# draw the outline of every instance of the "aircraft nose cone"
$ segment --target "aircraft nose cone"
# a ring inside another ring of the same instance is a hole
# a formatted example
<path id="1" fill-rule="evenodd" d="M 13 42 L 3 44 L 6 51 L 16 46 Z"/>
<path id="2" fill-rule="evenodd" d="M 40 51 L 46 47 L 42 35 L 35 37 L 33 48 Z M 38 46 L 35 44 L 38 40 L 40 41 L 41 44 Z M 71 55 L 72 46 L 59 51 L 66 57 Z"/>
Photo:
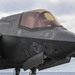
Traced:
<path id="1" fill-rule="evenodd" d="M 50 39 L 52 40 L 52 44 L 53 48 L 51 49 L 54 49 L 51 54 L 50 57 L 52 57 L 54 59 L 59 59 L 64 58 L 70 56 L 74 53 L 75 53 L 75 34 L 67 30 L 58 30 L 54 31 L 51 38 Z"/>
<path id="2" fill-rule="evenodd" d="M 75 34 L 67 30 L 58 30 L 54 32 L 51 38 L 53 40 L 66 41 L 71 42 L 75 42 Z"/>

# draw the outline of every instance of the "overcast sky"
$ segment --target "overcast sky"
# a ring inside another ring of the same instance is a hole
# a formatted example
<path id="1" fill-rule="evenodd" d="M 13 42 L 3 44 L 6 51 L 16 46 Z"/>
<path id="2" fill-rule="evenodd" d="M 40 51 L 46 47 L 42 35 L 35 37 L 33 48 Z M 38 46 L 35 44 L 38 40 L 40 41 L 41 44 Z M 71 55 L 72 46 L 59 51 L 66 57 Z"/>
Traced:
<path id="1" fill-rule="evenodd" d="M 0 0 L 0 18 L 6 16 L 19 13 L 19 12 L 23 12 L 35 9 L 44 9 L 48 10 L 56 16 L 64 27 L 65 27 L 69 30 L 75 33 L 75 0 Z M 50 69 L 44 70 L 46 72 L 75 72 L 75 59 L 72 59 L 72 61 L 70 63 L 55 67 Z"/>

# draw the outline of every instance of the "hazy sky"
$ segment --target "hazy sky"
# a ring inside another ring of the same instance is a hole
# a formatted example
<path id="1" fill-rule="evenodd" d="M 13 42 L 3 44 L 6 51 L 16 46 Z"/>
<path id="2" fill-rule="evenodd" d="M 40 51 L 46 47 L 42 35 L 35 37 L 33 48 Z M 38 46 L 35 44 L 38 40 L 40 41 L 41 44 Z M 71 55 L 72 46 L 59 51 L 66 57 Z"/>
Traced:
<path id="1" fill-rule="evenodd" d="M 35 9 L 44 9 L 48 10 L 56 16 L 64 27 L 65 27 L 69 30 L 75 33 L 75 0 L 0 0 L 0 18 L 6 16 L 16 13 L 27 11 Z M 43 71 L 48 72 L 75 72 L 75 59 L 72 59 L 72 61 L 70 63 L 59 66 L 45 70 Z M 9 69 L 8 71 L 10 71 Z"/>

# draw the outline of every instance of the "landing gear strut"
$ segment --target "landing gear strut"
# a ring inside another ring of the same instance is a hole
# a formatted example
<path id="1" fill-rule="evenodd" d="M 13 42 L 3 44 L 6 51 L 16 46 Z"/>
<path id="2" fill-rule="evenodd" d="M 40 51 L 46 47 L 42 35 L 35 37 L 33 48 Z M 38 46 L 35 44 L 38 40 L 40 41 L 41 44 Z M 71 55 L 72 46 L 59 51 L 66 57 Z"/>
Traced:
<path id="1" fill-rule="evenodd" d="M 36 67 L 32 68 L 30 73 L 28 74 L 31 75 L 36 75 L 36 68 L 34 68 Z M 19 75 L 20 73 L 20 68 L 15 68 L 15 74 L 13 75 Z"/>
<path id="2" fill-rule="evenodd" d="M 19 75 L 20 71 L 20 68 L 15 68 L 15 75 Z"/>
<path id="3" fill-rule="evenodd" d="M 31 69 L 31 73 L 28 74 L 30 75 L 36 75 L 36 68 L 35 67 Z"/>

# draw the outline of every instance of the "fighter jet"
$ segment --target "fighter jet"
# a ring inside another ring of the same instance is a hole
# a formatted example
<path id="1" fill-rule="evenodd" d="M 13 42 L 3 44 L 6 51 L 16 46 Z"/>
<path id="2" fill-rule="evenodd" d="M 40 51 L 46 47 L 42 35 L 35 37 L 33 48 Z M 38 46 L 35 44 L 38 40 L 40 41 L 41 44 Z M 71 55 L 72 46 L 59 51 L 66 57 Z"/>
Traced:
<path id="1" fill-rule="evenodd" d="M 0 21 L 0 69 L 5 69 L 14 68 L 15 70 L 15 75 L 19 75 L 20 71 L 20 69 L 24 69 L 25 71 L 29 69 L 31 70 L 31 71 L 30 75 L 36 75 L 36 69 L 40 70 L 38 71 L 53 67 L 70 62 L 71 58 L 71 57 L 75 57 L 75 34 L 71 32 L 62 26 L 60 22 L 56 19 L 54 15 L 52 15 L 49 11 L 42 9 L 36 9 L 38 10 L 34 10 L 17 14 L 1 18 Z"/>

